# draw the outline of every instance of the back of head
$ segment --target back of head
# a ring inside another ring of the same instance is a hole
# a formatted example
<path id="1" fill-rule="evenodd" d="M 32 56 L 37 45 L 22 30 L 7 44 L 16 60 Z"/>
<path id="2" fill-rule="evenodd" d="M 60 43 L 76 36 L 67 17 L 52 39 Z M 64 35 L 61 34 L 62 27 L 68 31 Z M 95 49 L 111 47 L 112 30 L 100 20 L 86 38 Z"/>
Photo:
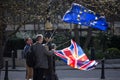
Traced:
<path id="1" fill-rule="evenodd" d="M 37 34 L 36 37 L 36 41 L 40 41 L 43 40 L 43 35 L 41 34 Z"/>

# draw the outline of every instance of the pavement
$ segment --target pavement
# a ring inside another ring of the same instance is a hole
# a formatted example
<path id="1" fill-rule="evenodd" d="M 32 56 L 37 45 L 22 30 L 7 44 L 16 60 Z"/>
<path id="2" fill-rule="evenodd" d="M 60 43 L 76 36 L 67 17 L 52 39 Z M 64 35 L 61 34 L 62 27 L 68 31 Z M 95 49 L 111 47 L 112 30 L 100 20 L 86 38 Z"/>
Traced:
<path id="1" fill-rule="evenodd" d="M 98 59 L 99 64 L 97 65 L 95 70 L 86 72 L 80 71 L 76 69 L 74 69 L 66 65 L 64 62 L 60 61 L 56 61 L 56 72 L 58 76 L 59 80 L 120 80 L 120 59 L 114 59 L 110 60 L 105 60 L 105 68 L 107 76 L 105 79 L 101 79 L 100 76 L 102 75 L 98 72 L 101 72 L 101 66 L 102 66 L 100 61 Z M 25 75 L 26 68 L 22 66 L 18 66 L 14 68 L 16 69 L 12 69 L 12 67 L 10 66 L 8 67 L 9 73 L 9 75 L 10 79 L 8 80 L 26 80 L 24 79 Z M 3 68 L 1 72 L 1 75 L 0 80 L 4 80 L 5 68 Z M 92 75 L 93 74 L 95 75 Z"/>
<path id="2" fill-rule="evenodd" d="M 106 79 L 94 78 L 66 78 L 64 79 L 60 79 L 63 80 L 120 80 L 120 79 L 116 78 L 110 78 Z"/>
<path id="3" fill-rule="evenodd" d="M 108 69 L 120 69 L 120 64 L 105 64 L 105 67 L 103 68 Z M 62 65 L 58 66 L 57 64 L 56 69 L 57 70 L 78 70 L 73 68 L 72 68 L 69 66 L 66 65 Z M 11 71 L 25 71 L 27 69 L 24 67 L 15 67 L 15 69 L 11 68 L 13 67 L 8 67 L 8 70 Z M 96 66 L 96 69 L 101 69 L 101 66 L 103 65 L 99 64 Z M 3 68 L 2 71 L 5 71 L 5 68 Z"/>

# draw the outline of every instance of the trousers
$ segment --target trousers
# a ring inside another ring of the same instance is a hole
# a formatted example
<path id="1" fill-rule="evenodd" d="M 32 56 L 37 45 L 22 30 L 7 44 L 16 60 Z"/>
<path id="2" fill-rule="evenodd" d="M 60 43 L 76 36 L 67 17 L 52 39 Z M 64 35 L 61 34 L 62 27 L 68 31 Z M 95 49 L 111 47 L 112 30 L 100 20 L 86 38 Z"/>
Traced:
<path id="1" fill-rule="evenodd" d="M 44 80 L 44 77 L 43 79 L 44 75 L 46 69 L 40 68 L 34 68 L 33 71 L 34 69 L 33 76 L 33 80 Z"/>
<path id="2" fill-rule="evenodd" d="M 28 80 L 33 78 L 33 68 L 28 66 L 26 63 L 26 79 Z"/>

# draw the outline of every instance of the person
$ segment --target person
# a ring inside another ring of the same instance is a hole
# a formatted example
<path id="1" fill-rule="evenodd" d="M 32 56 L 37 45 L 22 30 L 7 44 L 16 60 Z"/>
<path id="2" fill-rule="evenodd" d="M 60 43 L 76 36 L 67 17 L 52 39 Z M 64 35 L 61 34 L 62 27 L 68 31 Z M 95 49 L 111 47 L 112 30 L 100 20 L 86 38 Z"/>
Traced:
<path id="1" fill-rule="evenodd" d="M 45 73 L 45 80 L 58 80 L 57 77 L 57 75 L 55 73 L 55 55 L 53 56 L 48 56 L 48 68 Z M 53 43 L 52 42 L 53 39 L 51 38 L 51 34 L 47 32 L 45 35 L 45 40 L 44 45 L 45 43 L 48 47 L 48 51 L 49 50 L 55 49 L 55 44 Z"/>
<path id="2" fill-rule="evenodd" d="M 26 61 L 27 53 L 29 52 L 30 48 L 33 43 L 32 39 L 29 37 L 25 39 L 26 44 L 23 51 L 23 56 Z M 26 80 L 32 80 L 33 76 L 33 70 L 31 66 L 30 68 L 27 64 L 27 61 L 25 65 L 26 65 L 26 77 L 25 75 Z"/>
<path id="3" fill-rule="evenodd" d="M 47 68 L 48 70 L 48 63 L 47 56 L 52 56 L 53 55 L 53 51 L 48 51 L 48 47 L 46 50 L 46 46 L 42 44 L 43 40 L 43 35 L 42 34 L 38 34 L 37 36 L 36 34 L 36 43 L 34 43 L 31 47 L 31 51 L 34 55 L 35 59 L 35 64 L 33 68 L 33 72 L 34 70 L 33 75 L 33 80 L 43 80 L 44 74 L 46 70 Z"/>

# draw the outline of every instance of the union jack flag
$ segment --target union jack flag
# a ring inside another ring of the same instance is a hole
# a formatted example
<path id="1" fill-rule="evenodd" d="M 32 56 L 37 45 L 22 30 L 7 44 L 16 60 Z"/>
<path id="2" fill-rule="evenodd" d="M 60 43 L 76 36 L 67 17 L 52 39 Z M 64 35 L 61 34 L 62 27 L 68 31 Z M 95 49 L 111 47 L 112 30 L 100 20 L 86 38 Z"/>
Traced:
<path id="1" fill-rule="evenodd" d="M 95 68 L 98 63 L 94 60 L 91 60 L 91 62 L 83 51 L 81 47 L 77 44 L 76 43 L 75 41 L 71 40 L 71 45 L 68 47 L 61 50 L 58 50 L 54 52 L 57 56 L 61 58 L 66 64 L 74 68 L 81 70 L 91 70 Z"/>

